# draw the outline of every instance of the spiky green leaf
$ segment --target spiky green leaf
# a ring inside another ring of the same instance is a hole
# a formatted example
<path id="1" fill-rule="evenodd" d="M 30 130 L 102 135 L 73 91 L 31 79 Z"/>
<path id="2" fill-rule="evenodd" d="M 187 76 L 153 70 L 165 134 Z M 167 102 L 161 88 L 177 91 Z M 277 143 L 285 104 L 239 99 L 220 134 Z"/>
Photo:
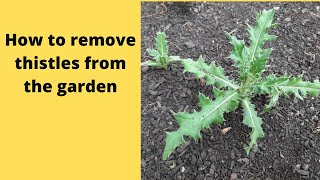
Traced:
<path id="1" fill-rule="evenodd" d="M 238 85 L 234 82 L 228 79 L 228 77 L 224 75 L 224 71 L 222 67 L 216 66 L 213 62 L 209 65 L 207 65 L 201 55 L 197 61 L 193 61 L 192 59 L 184 59 L 183 58 L 182 63 L 184 66 L 184 72 L 190 72 L 194 74 L 197 78 L 204 78 L 206 82 L 207 85 L 214 85 L 219 88 L 226 87 L 230 87 L 233 89 L 238 89 Z"/>
<path id="2" fill-rule="evenodd" d="M 257 112 L 255 111 L 255 107 L 250 101 L 248 98 L 242 100 L 242 103 L 244 115 L 243 123 L 252 129 L 250 136 L 251 141 L 247 147 L 245 147 L 246 152 L 248 155 L 252 147 L 256 144 L 258 139 L 264 137 L 264 133 L 262 127 L 261 128 L 262 123 L 262 119 L 261 118 L 257 116 Z"/>
<path id="3" fill-rule="evenodd" d="M 160 54 L 157 50 L 153 49 L 149 49 L 149 47 L 147 50 L 148 54 L 154 58 L 155 60 L 159 59 L 160 55 Z"/>
<path id="4" fill-rule="evenodd" d="M 164 32 L 157 32 L 157 35 L 155 39 L 156 49 L 147 49 L 148 54 L 153 57 L 154 61 L 148 61 L 146 64 L 149 66 L 154 67 L 167 69 L 169 63 L 174 61 L 178 61 L 180 60 L 179 56 L 170 56 L 169 58 L 168 51 L 168 47 L 166 39 L 166 36 Z"/>
<path id="5" fill-rule="evenodd" d="M 315 96 L 319 95 L 320 91 L 320 84 L 318 80 L 314 81 L 315 82 L 304 81 L 303 82 L 302 77 L 296 77 L 290 78 L 286 76 L 277 77 L 273 75 L 269 75 L 271 76 L 266 77 L 263 81 L 255 85 L 254 86 L 256 92 L 260 94 L 266 94 L 270 95 L 271 99 L 270 104 L 265 108 L 269 109 L 275 104 L 281 94 L 287 96 L 291 94 L 292 94 L 296 97 L 301 100 L 308 94 Z"/>
<path id="6" fill-rule="evenodd" d="M 262 49 L 263 46 L 266 41 L 275 40 L 276 36 L 268 34 L 268 30 L 271 26 L 272 25 L 273 17 L 275 13 L 275 12 L 274 8 L 270 10 L 264 10 L 260 13 L 257 14 L 257 20 L 255 28 L 249 25 L 248 26 L 248 30 L 250 37 L 250 46 L 249 50 L 250 58 L 250 62 L 254 61 L 257 54 L 259 54 Z"/>
<path id="7" fill-rule="evenodd" d="M 264 49 L 260 51 L 260 54 L 256 55 L 256 59 L 255 61 L 251 63 L 250 72 L 250 73 L 254 75 L 252 76 L 258 79 L 261 78 L 261 73 L 265 71 L 266 67 L 266 64 L 269 58 L 271 53 L 272 53 L 272 48 L 267 48 L 269 49 Z"/>
<path id="8" fill-rule="evenodd" d="M 246 47 L 244 40 L 239 40 L 234 36 L 227 34 L 233 47 L 232 51 L 229 57 L 235 61 L 235 66 L 239 68 L 240 74 L 240 80 L 244 81 L 248 81 L 248 79 L 261 79 L 261 73 L 265 70 L 267 62 L 272 51 L 272 48 L 267 49 L 263 49 L 265 42 L 272 40 L 276 38 L 276 36 L 268 34 L 268 30 L 273 25 L 272 23 L 275 12 L 275 10 L 273 9 L 268 11 L 264 10 L 260 13 L 257 14 L 256 26 L 252 27 L 253 26 L 248 25 L 248 29 L 250 41 L 250 46 Z"/>
<path id="9" fill-rule="evenodd" d="M 235 110 L 238 104 L 239 94 L 237 91 L 226 91 L 223 96 L 218 97 L 213 101 L 201 94 L 198 95 L 200 100 L 199 105 L 201 106 L 201 110 L 198 112 L 196 111 L 191 114 L 184 112 L 176 113 L 174 116 L 178 123 L 180 127 L 177 131 L 167 133 L 166 144 L 163 155 L 163 160 L 167 159 L 170 155 L 175 149 L 175 148 L 184 143 L 183 137 L 188 136 L 194 139 L 199 139 L 201 136 L 200 131 L 205 128 L 209 128 L 213 124 L 219 124 L 223 122 L 223 113 Z"/>
<path id="10" fill-rule="evenodd" d="M 223 95 L 224 93 L 224 91 L 217 88 L 213 88 L 213 92 L 215 97 L 219 97 Z"/>
<path id="11" fill-rule="evenodd" d="M 152 67 L 156 67 L 160 68 L 161 67 L 162 69 L 162 64 L 160 62 L 154 61 L 150 61 L 150 60 L 146 62 L 146 65 Z"/>
<path id="12" fill-rule="evenodd" d="M 250 64 L 248 61 L 248 49 L 245 45 L 245 44 L 244 40 L 239 40 L 234 36 L 227 34 L 229 37 L 231 45 L 232 43 L 233 48 L 231 53 L 229 57 L 230 58 L 235 62 L 235 66 L 239 69 L 240 73 L 240 78 L 241 80 L 245 80 L 247 78 L 249 70 L 250 70 Z"/>
<path id="13" fill-rule="evenodd" d="M 169 56 L 169 62 L 174 61 L 181 61 L 181 58 L 178 56 Z"/>
<path id="14" fill-rule="evenodd" d="M 201 108 L 207 106 L 208 104 L 209 106 L 211 102 L 212 103 L 211 99 L 207 97 L 201 93 L 200 92 L 198 96 L 199 102 L 198 104 Z"/>
<path id="15" fill-rule="evenodd" d="M 268 32 L 269 29 L 272 25 L 272 23 L 275 12 L 274 8 L 270 10 L 264 10 L 260 13 L 257 14 L 257 20 L 255 28 L 249 25 L 248 27 L 248 31 L 250 36 L 250 46 L 248 52 L 249 50 L 249 62 L 251 65 L 250 70 L 251 74 L 255 75 L 255 77 L 259 77 L 261 72 L 265 71 L 265 65 L 271 53 L 272 49 L 263 49 L 263 46 L 265 42 L 270 41 L 275 39 L 277 37 L 274 35 L 269 35 Z"/>
<path id="16" fill-rule="evenodd" d="M 166 36 L 164 32 L 157 32 L 157 36 L 155 40 L 156 40 L 156 46 L 158 53 L 159 51 L 160 57 L 164 57 L 164 58 L 168 59 L 168 48 L 166 38 Z"/>
<path id="17" fill-rule="evenodd" d="M 249 67 L 247 66 L 246 65 L 246 58 L 247 51 L 246 53 L 247 46 L 246 48 L 244 40 L 239 40 L 234 36 L 229 35 L 230 41 L 230 42 L 233 46 L 232 52 L 231 53 L 229 57 L 233 60 L 235 61 L 235 65 L 240 69 L 246 69 Z"/>
<path id="18" fill-rule="evenodd" d="M 264 111 L 267 112 L 271 110 L 271 108 L 273 108 L 276 104 L 280 96 L 281 95 L 279 90 L 277 88 L 273 88 L 271 91 L 271 95 L 269 103 L 265 106 Z"/>

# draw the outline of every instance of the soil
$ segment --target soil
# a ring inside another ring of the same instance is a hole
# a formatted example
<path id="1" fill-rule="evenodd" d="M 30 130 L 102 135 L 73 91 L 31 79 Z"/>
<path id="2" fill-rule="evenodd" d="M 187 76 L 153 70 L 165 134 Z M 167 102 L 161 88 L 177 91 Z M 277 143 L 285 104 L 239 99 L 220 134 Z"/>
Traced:
<path id="1" fill-rule="evenodd" d="M 166 161 L 162 161 L 162 155 L 165 144 L 166 131 L 174 131 L 179 127 L 172 116 L 172 112 L 199 110 L 197 95 L 199 91 L 214 99 L 211 91 L 212 87 L 202 86 L 200 80 L 194 79 L 191 74 L 184 73 L 181 64 L 171 64 L 168 70 L 157 69 L 142 67 L 142 180 L 163 180 L 233 180 L 237 179 L 254 180 L 275 180 L 320 179 L 320 97 L 314 97 L 308 96 L 302 101 L 292 98 L 281 98 L 275 108 L 270 113 L 263 113 L 263 105 L 268 101 L 268 97 L 258 95 L 253 101 L 263 120 L 263 128 L 266 136 L 258 142 L 258 146 L 247 156 L 243 148 L 249 141 L 249 135 L 250 129 L 242 124 L 242 112 L 239 107 L 236 112 L 225 114 L 225 123 L 219 126 L 212 126 L 211 129 L 202 131 L 202 139 L 197 142 L 186 137 L 187 144 L 180 147 Z M 264 76 L 271 73 L 281 75 L 287 73 L 295 76 L 303 74 L 304 80 L 320 79 L 320 3 L 161 3 L 143 2 L 142 7 L 142 63 L 150 59 L 146 52 L 146 48 L 154 48 L 154 39 L 157 31 L 166 31 L 170 54 L 195 59 L 202 55 L 209 62 L 214 61 L 219 65 L 225 68 L 225 73 L 231 78 L 236 78 L 238 75 L 228 58 L 231 48 L 229 41 L 224 32 L 232 32 L 239 38 L 248 39 L 246 28 L 248 23 L 253 25 L 255 21 L 255 13 L 263 9 L 278 8 L 274 22 L 280 24 L 269 32 L 278 36 L 277 40 L 266 44 L 274 49 L 269 62 L 269 69 L 265 72 Z M 225 134 L 221 133 L 221 129 L 231 127 L 230 131 Z"/>

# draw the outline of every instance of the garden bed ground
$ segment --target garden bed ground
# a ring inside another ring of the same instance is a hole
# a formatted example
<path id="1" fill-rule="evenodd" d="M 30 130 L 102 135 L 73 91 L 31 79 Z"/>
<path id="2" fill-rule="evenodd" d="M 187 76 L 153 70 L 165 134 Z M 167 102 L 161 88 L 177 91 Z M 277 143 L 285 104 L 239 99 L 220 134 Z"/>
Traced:
<path id="1" fill-rule="evenodd" d="M 278 104 L 271 112 L 258 114 L 265 120 L 263 126 L 266 136 L 259 141 L 258 145 L 248 157 L 242 147 L 248 143 L 250 129 L 242 125 L 242 113 L 240 109 L 233 113 L 229 113 L 225 115 L 226 122 L 220 126 L 214 126 L 210 129 L 202 132 L 203 139 L 197 142 L 186 138 L 187 144 L 178 148 L 167 161 L 162 161 L 162 155 L 165 144 L 165 132 L 175 130 L 178 126 L 171 113 L 185 110 L 189 112 L 198 108 L 197 93 L 201 92 L 213 98 L 210 87 L 203 87 L 198 79 L 193 79 L 191 74 L 182 74 L 183 68 L 178 64 L 172 64 L 167 71 L 142 67 L 142 180 L 177 180 L 181 179 L 190 180 L 223 180 L 236 179 L 254 180 L 258 179 L 271 180 L 320 179 L 320 134 L 317 130 L 320 126 L 320 97 L 313 98 L 309 96 L 303 101 L 281 98 Z M 304 73 L 304 80 L 320 79 L 320 3 L 142 3 L 142 63 L 150 59 L 146 52 L 146 48 L 154 48 L 154 38 L 157 31 L 166 31 L 169 43 L 169 50 L 172 55 L 178 55 L 184 58 L 198 58 L 201 53 L 208 62 L 214 61 L 225 69 L 226 74 L 232 78 L 238 76 L 228 56 L 232 48 L 224 32 L 233 32 L 239 38 L 247 39 L 246 24 L 254 24 L 255 12 L 274 7 L 279 7 L 274 21 L 280 25 L 269 33 L 279 36 L 277 40 L 266 45 L 275 48 L 268 63 L 270 67 L 264 74 L 274 73 L 280 75 L 287 73 L 296 76 Z M 267 102 L 268 97 L 260 96 L 253 101 L 258 111 L 262 112 L 263 105 Z M 227 127 L 233 128 L 226 134 L 222 134 L 220 130 Z"/>

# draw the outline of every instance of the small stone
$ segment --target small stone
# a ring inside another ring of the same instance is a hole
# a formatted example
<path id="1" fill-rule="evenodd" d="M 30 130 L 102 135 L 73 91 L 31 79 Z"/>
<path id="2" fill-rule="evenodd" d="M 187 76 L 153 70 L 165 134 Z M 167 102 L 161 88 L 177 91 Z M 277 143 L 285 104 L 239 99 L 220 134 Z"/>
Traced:
<path id="1" fill-rule="evenodd" d="M 312 105 L 312 107 L 310 107 L 310 111 L 312 114 L 315 110 L 315 109 Z"/>
<path id="2" fill-rule="evenodd" d="M 206 161 L 205 160 L 204 165 L 209 166 L 210 166 L 211 162 L 210 161 Z"/>
<path id="3" fill-rule="evenodd" d="M 300 169 L 301 168 L 301 164 L 297 164 L 295 167 L 295 169 Z"/>
<path id="4" fill-rule="evenodd" d="M 315 142 L 312 140 L 310 140 L 310 143 L 311 147 L 315 147 Z"/>
<path id="5" fill-rule="evenodd" d="M 241 158 L 236 161 L 240 162 L 249 163 L 250 160 L 247 158 Z"/>
<path id="6" fill-rule="evenodd" d="M 188 88 L 187 93 L 187 95 L 190 96 L 192 95 L 191 89 L 190 91 Z"/>
<path id="7" fill-rule="evenodd" d="M 179 112 L 183 111 L 184 107 L 183 105 L 180 105 L 178 111 Z"/>
<path id="8" fill-rule="evenodd" d="M 298 169 L 298 170 L 295 171 L 301 175 L 305 176 L 309 176 L 309 171 L 303 170 Z"/>
<path id="9" fill-rule="evenodd" d="M 274 7 L 275 10 L 279 10 L 281 8 L 279 7 Z"/>
<path id="10" fill-rule="evenodd" d="M 185 45 L 189 48 L 194 48 L 195 46 L 195 44 L 191 41 L 187 42 L 185 42 Z"/>
<path id="11" fill-rule="evenodd" d="M 232 149 L 230 153 L 230 156 L 233 161 L 235 158 L 235 151 Z"/>
<path id="12" fill-rule="evenodd" d="M 289 112 L 288 116 L 291 117 L 295 116 L 294 115 L 294 113 L 293 112 Z"/>
<path id="13" fill-rule="evenodd" d="M 185 171 L 185 167 L 183 165 L 180 170 L 183 174 Z"/>
<path id="14" fill-rule="evenodd" d="M 147 166 L 147 164 L 145 160 L 142 160 L 141 165 L 143 168 Z"/>
<path id="15" fill-rule="evenodd" d="M 217 161 L 216 160 L 216 156 L 215 155 L 211 155 L 210 157 L 210 161 L 213 162 Z"/>
<path id="16" fill-rule="evenodd" d="M 305 7 L 302 11 L 302 13 L 306 13 L 307 11 L 307 9 Z"/>
<path id="17" fill-rule="evenodd" d="M 307 164 L 303 164 L 302 168 L 304 168 L 302 169 L 307 171 L 309 169 L 309 165 Z"/>
<path id="18" fill-rule="evenodd" d="M 251 151 L 249 155 L 249 158 L 252 160 L 254 160 L 256 155 L 256 153 Z"/>
<path id="19" fill-rule="evenodd" d="M 320 6 L 316 6 L 316 10 L 319 11 L 320 10 Z"/>
<path id="20" fill-rule="evenodd" d="M 285 18 L 284 21 L 289 22 L 291 21 L 291 18 Z"/>
<path id="21" fill-rule="evenodd" d="M 198 169 L 200 171 L 202 171 L 206 169 L 207 167 L 205 165 L 201 165 Z"/>
<path id="22" fill-rule="evenodd" d="M 304 19 L 302 22 L 302 25 L 304 25 L 311 20 L 307 19 Z"/>
<path id="23" fill-rule="evenodd" d="M 145 66 L 147 65 L 141 67 L 143 68 L 141 69 L 143 73 L 147 72 L 149 70 L 149 66 Z"/>
<path id="24" fill-rule="evenodd" d="M 192 166 L 193 165 L 197 163 L 197 159 L 195 155 L 192 155 L 191 162 Z"/>
<path id="25" fill-rule="evenodd" d="M 269 130 L 271 128 L 269 124 L 265 124 L 266 129 Z"/>
<path id="26" fill-rule="evenodd" d="M 236 180 L 237 178 L 237 173 L 232 173 L 230 177 L 230 180 Z"/>
<path id="27" fill-rule="evenodd" d="M 180 95 L 180 97 L 186 97 L 187 96 L 185 92 L 181 92 Z"/>
<path id="28" fill-rule="evenodd" d="M 228 169 L 233 169 L 235 162 L 233 159 L 230 164 L 230 168 Z"/>
<path id="29" fill-rule="evenodd" d="M 270 112 L 271 115 L 276 115 L 277 114 L 277 110 L 276 109 L 272 109 Z"/>
<path id="30" fill-rule="evenodd" d="M 152 95 L 157 95 L 158 91 L 150 90 L 149 89 L 149 93 Z"/>
<path id="31" fill-rule="evenodd" d="M 259 148 L 259 146 L 258 145 L 254 145 L 252 149 L 253 154 L 254 153 L 258 152 Z"/>
<path id="32" fill-rule="evenodd" d="M 206 151 L 204 150 L 203 150 L 200 155 L 201 155 L 201 159 L 205 159 L 207 154 L 206 155 Z"/>

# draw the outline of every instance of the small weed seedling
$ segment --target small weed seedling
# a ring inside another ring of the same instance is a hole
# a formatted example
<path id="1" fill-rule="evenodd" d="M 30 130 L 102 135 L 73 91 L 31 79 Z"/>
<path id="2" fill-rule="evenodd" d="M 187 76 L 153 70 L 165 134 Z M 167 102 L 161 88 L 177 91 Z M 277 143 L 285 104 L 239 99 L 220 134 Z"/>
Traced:
<path id="1" fill-rule="evenodd" d="M 276 36 L 268 34 L 268 29 L 273 26 L 272 22 L 275 12 L 273 9 L 268 11 L 264 10 L 257 14 L 256 27 L 248 26 L 248 30 L 250 38 L 250 45 L 248 48 L 243 40 L 239 40 L 234 36 L 228 35 L 233 48 L 230 57 L 235 63 L 235 65 L 239 70 L 240 75 L 239 80 L 239 85 L 224 75 L 224 70 L 214 64 L 207 65 L 201 56 L 196 62 L 191 59 L 182 60 L 184 67 L 184 72 L 188 72 L 192 73 L 198 78 L 204 78 L 207 85 L 212 85 L 215 87 L 213 91 L 215 96 L 214 101 L 200 93 L 198 96 L 201 109 L 199 112 L 195 111 L 190 114 L 186 112 L 178 112 L 174 116 L 179 125 L 179 129 L 172 132 L 167 132 L 166 143 L 162 159 L 166 160 L 175 149 L 177 147 L 185 143 L 184 136 L 188 136 L 196 140 L 201 138 L 200 131 L 205 128 L 209 128 L 213 124 L 220 124 L 224 121 L 223 114 L 235 110 L 240 103 L 243 109 L 243 123 L 252 129 L 250 136 L 251 142 L 244 148 L 248 155 L 253 146 L 257 144 L 258 139 L 264 137 L 264 133 L 262 127 L 262 119 L 258 116 L 254 105 L 249 101 L 257 94 L 264 94 L 270 96 L 270 102 L 266 107 L 266 111 L 275 105 L 280 95 L 288 96 L 292 94 L 296 97 L 302 100 L 308 93 L 314 96 L 318 95 L 320 91 L 320 85 L 319 81 L 309 82 L 303 81 L 301 76 L 297 77 L 280 76 L 270 75 L 263 79 L 261 75 L 265 70 L 267 61 L 272 51 L 271 48 L 264 49 L 263 47 L 265 42 L 276 39 Z"/>
<path id="2" fill-rule="evenodd" d="M 177 61 L 181 60 L 180 59 L 179 56 L 169 56 L 168 53 L 168 47 L 166 39 L 166 36 L 164 32 L 158 32 L 157 35 L 156 39 L 155 37 L 156 45 L 156 50 L 154 49 L 147 49 L 148 54 L 153 57 L 154 60 L 152 61 L 150 60 L 146 62 L 146 65 L 151 67 L 162 68 L 167 69 L 170 62 Z"/>

